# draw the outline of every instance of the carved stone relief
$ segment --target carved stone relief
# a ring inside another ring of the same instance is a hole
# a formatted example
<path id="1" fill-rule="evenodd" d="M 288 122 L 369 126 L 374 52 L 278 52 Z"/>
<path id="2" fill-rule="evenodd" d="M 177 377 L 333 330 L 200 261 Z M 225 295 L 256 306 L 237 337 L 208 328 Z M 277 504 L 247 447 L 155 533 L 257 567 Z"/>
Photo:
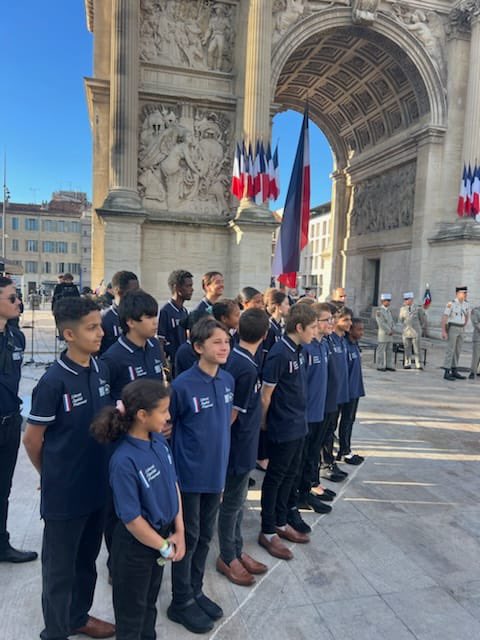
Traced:
<path id="1" fill-rule="evenodd" d="M 355 24 L 372 24 L 375 20 L 377 16 L 377 12 L 379 5 L 379 0 L 351 0 L 352 8 L 352 19 Z"/>
<path id="2" fill-rule="evenodd" d="M 226 114 L 200 109 L 187 104 L 172 108 L 157 104 L 144 106 L 142 115 L 139 150 L 139 191 L 147 209 L 208 214 L 228 215 L 229 188 L 231 168 L 231 156 L 230 152 L 232 123 Z"/>
<path id="3" fill-rule="evenodd" d="M 392 10 L 393 16 L 421 42 L 437 67 L 443 79 L 446 77 L 446 60 L 445 56 L 446 38 L 446 32 L 445 25 L 435 11 L 425 11 L 418 9 L 413 10 L 403 3 L 400 2 L 393 5 Z"/>
<path id="4" fill-rule="evenodd" d="M 480 0 L 463 0 L 459 5 L 450 12 L 449 17 L 449 21 L 447 27 L 447 34 L 463 33 L 466 34 L 470 33 L 472 18 L 480 15 Z"/>
<path id="5" fill-rule="evenodd" d="M 272 41 L 274 46 L 277 43 L 293 23 L 300 19 L 308 9 L 308 0 L 274 0 L 273 5 L 273 32 Z"/>
<path id="6" fill-rule="evenodd" d="M 230 5 L 208 0 L 141 0 L 140 51 L 141 60 L 146 62 L 206 70 L 229 72 L 232 68 L 234 37 L 234 8 Z"/>
<path id="7" fill-rule="evenodd" d="M 369 233 L 394 229 L 411 225 L 413 221 L 416 169 L 416 162 L 411 163 L 395 168 L 381 175 L 373 177 L 355 185 L 353 195 L 353 204 L 350 216 L 350 222 L 351 234 L 357 236 Z"/>

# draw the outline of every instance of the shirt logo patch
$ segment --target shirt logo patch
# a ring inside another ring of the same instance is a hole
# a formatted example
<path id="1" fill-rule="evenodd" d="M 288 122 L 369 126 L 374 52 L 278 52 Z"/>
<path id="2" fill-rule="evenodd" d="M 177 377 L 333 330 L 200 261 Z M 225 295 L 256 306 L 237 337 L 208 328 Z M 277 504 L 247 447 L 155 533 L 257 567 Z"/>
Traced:
<path id="1" fill-rule="evenodd" d="M 294 373 L 299 370 L 300 366 L 299 367 L 299 362 L 290 360 L 289 363 L 289 372 L 290 374 Z"/>
<path id="2" fill-rule="evenodd" d="M 104 397 L 110 395 L 110 386 L 108 383 L 102 384 L 104 385 L 99 386 L 99 393 L 100 397 Z"/>
<path id="3" fill-rule="evenodd" d="M 230 388 L 226 388 L 226 391 L 224 395 L 225 402 L 226 404 L 234 402 L 233 401 L 233 397 L 234 397 L 233 393 Z"/>
<path id="4" fill-rule="evenodd" d="M 12 355 L 12 360 L 17 361 L 22 360 L 22 358 L 24 354 L 24 352 L 20 350 L 15 350 Z"/>
<path id="5" fill-rule="evenodd" d="M 162 368 L 161 364 L 156 364 L 155 363 L 154 368 L 155 373 L 160 374 L 162 373 Z"/>
<path id="6" fill-rule="evenodd" d="M 63 403 L 65 412 L 67 413 L 71 412 L 73 408 L 87 404 L 88 400 L 82 396 L 84 395 L 80 392 L 76 393 L 70 394 L 63 394 Z"/>

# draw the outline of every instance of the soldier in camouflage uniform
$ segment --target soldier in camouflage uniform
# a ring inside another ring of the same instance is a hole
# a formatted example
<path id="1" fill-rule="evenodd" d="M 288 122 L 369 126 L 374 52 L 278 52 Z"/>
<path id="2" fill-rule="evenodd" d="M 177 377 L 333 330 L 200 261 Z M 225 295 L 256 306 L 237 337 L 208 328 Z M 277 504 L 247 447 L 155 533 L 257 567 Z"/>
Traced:
<path id="1" fill-rule="evenodd" d="M 475 379 L 475 374 L 480 375 L 477 373 L 480 360 L 480 306 L 476 306 L 478 307 L 473 308 L 471 314 L 471 321 L 473 326 L 472 345 L 472 354 L 471 371 L 469 375 L 469 379 Z"/>
<path id="2" fill-rule="evenodd" d="M 404 369 L 410 369 L 412 362 L 412 348 L 414 355 L 416 369 L 423 369 L 420 358 L 421 348 L 420 340 L 423 332 L 426 327 L 426 315 L 424 310 L 421 306 L 414 304 L 414 296 L 413 292 L 406 292 L 403 294 L 404 304 L 399 311 L 399 322 L 403 324 L 402 336 L 405 356 L 404 365 Z"/>
<path id="3" fill-rule="evenodd" d="M 448 380 L 465 379 L 465 377 L 458 372 L 457 367 L 463 342 L 464 330 L 469 318 L 469 305 L 467 301 L 467 295 L 468 291 L 467 287 L 456 287 L 456 296 L 454 300 L 448 302 L 442 316 L 442 339 L 447 340 L 447 346 L 445 354 L 444 367 L 445 371 L 444 378 Z"/>
<path id="4" fill-rule="evenodd" d="M 377 336 L 378 342 L 378 346 L 376 351 L 377 367 L 378 371 L 395 371 L 393 360 L 393 335 L 395 323 L 390 309 L 389 309 L 392 297 L 390 293 L 381 293 L 381 306 L 376 310 L 375 315 L 378 328 L 378 332 Z"/>

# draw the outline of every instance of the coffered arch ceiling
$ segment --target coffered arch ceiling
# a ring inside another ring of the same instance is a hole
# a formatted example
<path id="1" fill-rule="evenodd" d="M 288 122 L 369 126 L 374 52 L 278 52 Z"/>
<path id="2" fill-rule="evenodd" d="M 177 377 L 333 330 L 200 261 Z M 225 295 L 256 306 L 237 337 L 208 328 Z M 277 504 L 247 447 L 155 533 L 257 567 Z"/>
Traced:
<path id="1" fill-rule="evenodd" d="M 282 107 L 303 110 L 307 96 L 312 119 L 321 127 L 331 144 L 338 161 L 343 163 L 352 152 L 358 154 L 417 124 L 427 121 L 430 109 L 426 87 L 416 67 L 404 51 L 389 38 L 370 29 L 357 26 L 344 26 L 313 35 L 294 49 L 283 66 L 276 85 L 275 102 Z"/>

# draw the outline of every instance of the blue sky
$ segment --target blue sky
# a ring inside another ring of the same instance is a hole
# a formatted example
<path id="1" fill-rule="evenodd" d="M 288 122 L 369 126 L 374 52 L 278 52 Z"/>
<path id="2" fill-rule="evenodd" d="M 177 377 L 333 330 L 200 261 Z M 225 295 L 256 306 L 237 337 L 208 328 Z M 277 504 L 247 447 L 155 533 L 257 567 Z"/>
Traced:
<path id="1" fill-rule="evenodd" d="M 0 53 L 2 62 L 2 98 L 0 102 L 0 143 L 2 174 L 4 149 L 7 156 L 7 184 L 13 202 L 39 202 L 49 199 L 53 191 L 60 189 L 86 191 L 91 197 L 91 134 L 86 103 L 83 77 L 91 75 L 93 38 L 86 28 L 84 0 L 50 0 L 44 3 L 37 0 L 12 0 L 2 3 L 2 17 L 0 21 Z M 274 143 L 279 142 L 281 182 L 281 196 L 275 206 L 280 207 L 286 194 L 301 123 L 301 115 L 289 112 L 275 116 L 272 138 Z M 322 133 L 313 124 L 311 128 L 312 206 L 330 200 L 331 150 Z"/>

